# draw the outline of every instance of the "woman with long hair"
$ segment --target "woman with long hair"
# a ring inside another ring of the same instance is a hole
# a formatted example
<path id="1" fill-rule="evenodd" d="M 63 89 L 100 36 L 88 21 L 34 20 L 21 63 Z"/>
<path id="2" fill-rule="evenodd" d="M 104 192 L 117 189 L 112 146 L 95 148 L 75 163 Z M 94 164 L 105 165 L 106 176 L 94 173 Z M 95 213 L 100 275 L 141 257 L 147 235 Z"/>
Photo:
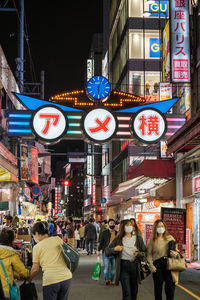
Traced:
<path id="1" fill-rule="evenodd" d="M 105 249 L 105 254 L 108 256 L 116 255 L 116 263 L 115 284 L 117 285 L 121 282 L 123 296 L 122 300 L 136 300 L 138 291 L 138 285 L 141 281 L 140 266 L 140 261 L 145 255 L 146 249 L 144 243 L 142 239 L 138 234 L 138 230 L 137 225 L 133 226 L 130 220 L 124 220 L 121 224 L 120 229 L 116 237 L 112 243 Z"/>
<path id="2" fill-rule="evenodd" d="M 163 284 L 165 281 L 165 291 L 167 300 L 173 300 L 175 292 L 175 284 L 177 280 L 176 276 L 171 276 L 174 275 L 171 271 L 167 270 L 167 260 L 169 249 L 169 241 L 175 241 L 173 237 L 169 234 L 167 230 L 166 225 L 162 220 L 157 220 L 154 224 L 152 234 L 148 243 L 147 250 L 147 259 L 150 265 L 150 269 L 153 273 L 154 287 L 154 292 L 155 300 L 162 300 L 162 294 Z M 178 252 L 170 250 L 170 257 L 178 257 Z"/>

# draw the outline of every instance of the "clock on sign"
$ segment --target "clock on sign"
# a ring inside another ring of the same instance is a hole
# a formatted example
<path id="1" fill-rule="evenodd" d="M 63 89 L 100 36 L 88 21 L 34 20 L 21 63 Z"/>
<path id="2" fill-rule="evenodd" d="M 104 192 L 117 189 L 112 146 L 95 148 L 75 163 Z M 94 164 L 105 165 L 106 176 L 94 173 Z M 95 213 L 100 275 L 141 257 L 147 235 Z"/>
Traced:
<path id="1" fill-rule="evenodd" d="M 107 78 L 106 78 L 102 76 L 94 76 L 88 81 L 86 90 L 89 98 L 94 101 L 95 100 L 101 100 L 101 102 L 105 102 L 107 100 L 111 90 L 111 86 Z"/>

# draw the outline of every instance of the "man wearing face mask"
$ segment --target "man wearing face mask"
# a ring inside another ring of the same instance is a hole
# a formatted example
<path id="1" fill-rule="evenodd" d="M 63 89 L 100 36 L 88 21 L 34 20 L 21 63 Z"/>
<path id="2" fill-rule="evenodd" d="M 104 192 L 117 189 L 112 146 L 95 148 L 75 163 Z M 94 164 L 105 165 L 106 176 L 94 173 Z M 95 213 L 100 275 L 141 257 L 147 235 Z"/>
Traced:
<path id="1" fill-rule="evenodd" d="M 99 240 L 98 252 L 98 256 L 100 256 L 100 252 L 102 249 L 102 255 L 104 267 L 104 278 L 106 282 L 106 285 L 112 285 L 114 284 L 115 268 L 115 257 L 113 256 L 107 257 L 104 252 L 105 248 L 114 240 L 117 234 L 117 232 L 115 229 L 115 223 L 114 219 L 110 219 L 108 223 L 109 227 L 110 228 L 106 230 L 101 233 Z M 109 271 L 110 268 L 110 273 Z"/>

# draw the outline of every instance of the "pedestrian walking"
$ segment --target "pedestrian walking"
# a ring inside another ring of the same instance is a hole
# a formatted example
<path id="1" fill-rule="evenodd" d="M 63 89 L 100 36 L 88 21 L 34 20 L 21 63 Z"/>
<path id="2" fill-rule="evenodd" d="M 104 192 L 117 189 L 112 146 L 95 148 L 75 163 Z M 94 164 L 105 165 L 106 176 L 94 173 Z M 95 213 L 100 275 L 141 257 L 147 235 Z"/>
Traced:
<path id="1" fill-rule="evenodd" d="M 49 235 L 50 237 L 54 235 L 54 222 L 49 220 L 48 219 L 48 223 Z"/>
<path id="2" fill-rule="evenodd" d="M 90 223 L 85 226 L 85 231 L 84 236 L 86 243 L 86 247 L 87 255 L 93 254 L 94 249 L 94 245 L 96 238 L 97 240 L 97 235 L 96 228 L 93 224 L 93 220 L 94 219 L 90 218 L 89 222 Z"/>
<path id="3" fill-rule="evenodd" d="M 68 220 L 67 231 L 68 243 L 73 249 L 74 247 L 74 240 L 75 242 L 74 235 L 74 231 L 75 231 L 73 222 L 73 218 L 71 217 L 70 216 Z"/>
<path id="4" fill-rule="evenodd" d="M 38 222 L 33 226 L 32 231 L 33 236 L 37 244 L 33 249 L 33 265 L 31 271 L 31 281 L 39 271 L 40 265 L 43 273 L 43 300 L 67 300 L 71 283 L 72 275 L 65 262 L 63 256 L 62 252 L 62 248 L 63 240 L 58 236 L 53 237 L 49 237 L 48 232 L 48 224 L 44 222 Z"/>
<path id="5" fill-rule="evenodd" d="M 154 292 L 155 300 L 162 300 L 162 294 L 163 284 L 165 281 L 165 291 L 167 300 L 173 300 L 175 292 L 175 284 L 178 280 L 177 276 L 177 272 L 172 272 L 167 269 L 167 261 L 169 246 L 169 241 L 175 241 L 173 237 L 167 232 L 166 224 L 161 220 L 157 220 L 154 224 L 152 234 L 148 243 L 147 250 L 147 259 L 150 265 L 150 269 L 153 273 L 154 287 Z M 179 254 L 175 251 L 170 251 L 170 257 L 179 257 Z"/>
<path id="6" fill-rule="evenodd" d="M 114 285 L 115 269 L 115 255 L 107 257 L 104 252 L 107 247 L 111 244 L 116 237 L 117 233 L 117 232 L 115 229 L 115 223 L 114 219 L 110 219 L 108 223 L 109 227 L 110 228 L 102 232 L 101 237 L 101 238 L 99 241 L 98 252 L 98 256 L 100 256 L 100 252 L 102 249 L 102 255 L 104 267 L 104 278 L 106 282 L 106 285 Z"/>
<path id="7" fill-rule="evenodd" d="M 80 243 L 80 249 L 81 247 L 84 251 L 84 238 L 85 228 L 84 223 L 82 223 L 79 228 Z"/>
<path id="8" fill-rule="evenodd" d="M 8 277 L 10 283 L 13 287 L 14 279 L 15 278 L 29 278 L 30 274 L 29 270 L 25 268 L 24 264 L 22 262 L 19 257 L 18 253 L 13 249 L 13 244 L 15 236 L 14 235 L 14 231 L 10 228 L 3 228 L 0 234 L 0 259 L 4 267 Z M 6 278 L 6 275 L 1 264 L 0 265 L 0 276 L 2 287 L 5 297 L 5 299 L 10 299 L 10 295 L 8 282 Z"/>
<path id="9" fill-rule="evenodd" d="M 116 255 L 116 267 L 115 284 L 118 285 L 120 280 L 122 288 L 123 300 L 136 300 L 138 291 L 138 283 L 141 283 L 140 262 L 145 256 L 146 248 L 142 239 L 140 235 L 138 235 L 138 230 L 137 225 L 133 226 L 130 220 L 125 220 L 122 224 L 119 232 L 113 242 L 105 249 L 105 255 L 110 256 Z"/>
<path id="10" fill-rule="evenodd" d="M 79 229 L 80 225 L 76 225 L 75 228 L 75 233 L 74 231 L 75 237 L 76 247 L 79 251 L 80 249 L 80 240 Z"/>

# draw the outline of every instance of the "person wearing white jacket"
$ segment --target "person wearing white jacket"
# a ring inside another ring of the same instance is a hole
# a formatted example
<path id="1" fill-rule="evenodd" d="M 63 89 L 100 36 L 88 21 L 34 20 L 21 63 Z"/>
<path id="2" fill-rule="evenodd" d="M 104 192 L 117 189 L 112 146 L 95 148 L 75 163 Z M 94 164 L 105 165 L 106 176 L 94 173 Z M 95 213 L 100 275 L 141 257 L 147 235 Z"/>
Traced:
<path id="1" fill-rule="evenodd" d="M 76 225 L 74 235 L 75 233 L 75 237 L 76 247 L 79 251 L 80 249 L 80 241 L 81 241 L 79 233 L 79 225 Z"/>

